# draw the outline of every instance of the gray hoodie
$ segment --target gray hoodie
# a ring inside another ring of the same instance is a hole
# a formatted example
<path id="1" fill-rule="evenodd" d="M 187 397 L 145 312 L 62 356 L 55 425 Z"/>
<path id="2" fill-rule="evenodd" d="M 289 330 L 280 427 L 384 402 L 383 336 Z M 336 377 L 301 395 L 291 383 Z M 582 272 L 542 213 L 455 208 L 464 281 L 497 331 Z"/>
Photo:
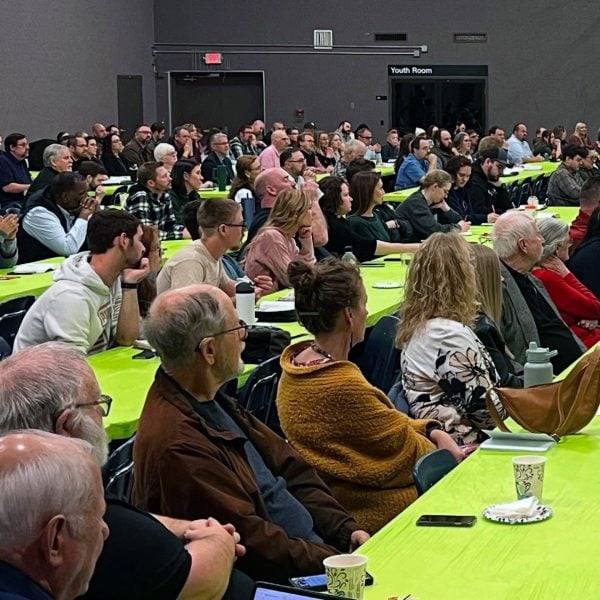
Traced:
<path id="1" fill-rule="evenodd" d="M 121 302 L 120 278 L 117 279 L 111 288 L 107 287 L 89 263 L 90 252 L 83 252 L 69 256 L 57 270 L 54 276 L 54 284 L 40 296 L 27 313 L 20 327 L 14 343 L 14 352 L 48 341 L 61 341 L 71 344 L 86 354 L 105 350 L 114 338 L 116 331 Z"/>

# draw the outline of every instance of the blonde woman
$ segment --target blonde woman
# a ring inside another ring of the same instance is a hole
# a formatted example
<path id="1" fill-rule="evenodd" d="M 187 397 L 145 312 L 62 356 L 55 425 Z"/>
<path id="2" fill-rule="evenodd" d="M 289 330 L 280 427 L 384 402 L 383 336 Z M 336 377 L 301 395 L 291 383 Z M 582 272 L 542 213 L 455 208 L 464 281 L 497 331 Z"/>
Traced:
<path id="1" fill-rule="evenodd" d="M 333 155 L 337 162 L 341 160 L 343 155 L 343 141 L 341 135 L 337 132 L 329 133 L 329 145 L 333 152 Z"/>
<path id="2" fill-rule="evenodd" d="M 485 391 L 491 386 L 499 384 L 499 378 L 490 356 L 471 328 L 475 322 L 478 306 L 475 273 L 468 244 L 457 234 L 434 233 L 415 255 L 407 277 L 405 300 L 401 308 L 401 319 L 396 340 L 402 350 L 401 367 L 403 384 L 412 416 L 416 418 L 433 418 L 443 423 L 444 429 L 460 444 L 478 443 L 486 437 L 480 429 L 492 428 L 494 424 L 485 404 Z M 503 415 L 502 406 L 497 407 Z"/>
<path id="3" fill-rule="evenodd" d="M 507 347 L 497 325 L 501 322 L 502 308 L 502 284 L 499 258 L 492 248 L 479 244 L 469 246 L 475 264 L 478 308 L 478 312 L 474 328 L 474 332 L 485 347 L 493 361 L 500 380 L 500 385 L 504 387 L 523 387 L 522 377 L 523 367 L 515 361 Z"/>
<path id="4" fill-rule="evenodd" d="M 295 189 L 281 191 L 275 201 L 268 220 L 248 246 L 246 255 L 245 268 L 246 274 L 252 279 L 260 275 L 267 275 L 271 277 L 274 283 L 273 291 L 290 286 L 287 271 L 289 264 L 295 259 L 311 264 L 315 264 L 315 259 L 312 235 L 312 222 L 311 201 L 301 190 Z M 294 239 L 297 234 L 300 245 L 299 249 Z"/>

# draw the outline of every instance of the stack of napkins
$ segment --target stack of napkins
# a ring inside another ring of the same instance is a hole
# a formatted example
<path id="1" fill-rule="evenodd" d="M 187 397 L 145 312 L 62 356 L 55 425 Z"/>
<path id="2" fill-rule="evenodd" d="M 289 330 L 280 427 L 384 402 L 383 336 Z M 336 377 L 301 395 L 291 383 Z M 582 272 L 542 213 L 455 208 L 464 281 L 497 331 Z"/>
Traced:
<path id="1" fill-rule="evenodd" d="M 515 502 L 504 504 L 499 504 L 489 507 L 486 511 L 487 518 L 498 518 L 515 519 L 532 517 L 536 514 L 536 510 L 539 504 L 539 500 L 534 496 L 532 496 Z"/>

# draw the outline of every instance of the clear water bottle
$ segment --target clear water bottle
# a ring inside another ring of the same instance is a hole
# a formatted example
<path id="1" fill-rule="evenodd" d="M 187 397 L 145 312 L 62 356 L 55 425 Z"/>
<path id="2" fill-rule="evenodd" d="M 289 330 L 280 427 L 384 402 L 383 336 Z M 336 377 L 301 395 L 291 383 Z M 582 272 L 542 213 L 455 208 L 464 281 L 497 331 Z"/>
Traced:
<path id="1" fill-rule="evenodd" d="M 358 265 L 359 262 L 352 250 L 352 246 L 346 246 L 345 249 L 344 253 L 341 259 L 342 262 L 354 265 Z"/>

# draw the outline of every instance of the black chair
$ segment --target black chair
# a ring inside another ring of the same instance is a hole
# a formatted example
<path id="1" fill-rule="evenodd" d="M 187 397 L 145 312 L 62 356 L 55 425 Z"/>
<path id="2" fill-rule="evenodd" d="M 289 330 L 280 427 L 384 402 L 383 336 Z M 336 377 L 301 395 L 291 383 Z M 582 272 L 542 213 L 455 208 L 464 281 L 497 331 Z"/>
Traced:
<path id="1" fill-rule="evenodd" d="M 543 176 L 536 179 L 533 184 L 533 195 L 537 197 L 540 203 L 545 203 L 547 196 L 548 177 Z"/>
<path id="2" fill-rule="evenodd" d="M 112 195 L 105 195 L 102 201 L 102 206 L 106 206 L 111 207 L 113 206 L 124 207 L 127 199 L 129 196 L 128 190 L 131 185 L 121 185 L 115 189 Z"/>
<path id="3" fill-rule="evenodd" d="M 280 356 L 275 356 L 258 365 L 249 377 L 239 394 L 239 401 L 248 411 L 278 434 L 284 437 L 279 421 L 275 402 L 278 383 L 281 375 Z"/>
<path id="4" fill-rule="evenodd" d="M 457 462 L 453 455 L 446 449 L 438 449 L 423 456 L 417 461 L 413 470 L 413 475 L 418 494 L 419 496 L 423 494 L 440 480 L 448 473 L 457 466 Z"/>
<path id="5" fill-rule="evenodd" d="M 133 486 L 133 447 L 135 435 L 111 453 L 102 470 L 103 481 L 106 493 L 122 501 L 130 503 L 131 501 Z"/>
<path id="6" fill-rule="evenodd" d="M 30 171 L 40 171 L 44 167 L 43 160 L 43 152 L 49 145 L 59 143 L 54 139 L 45 138 L 30 142 L 29 147 L 28 163 Z"/>
<path id="7" fill-rule="evenodd" d="M 11 299 L 0 304 L 0 335 L 8 344 L 12 352 L 12 350 L 15 338 L 24 316 L 35 301 L 35 296 L 24 296 L 19 298 Z"/>
<path id="8" fill-rule="evenodd" d="M 3 337 L 0 337 L 0 361 L 6 358 L 11 355 L 12 351 L 11 347 L 9 345 Z"/>
<path id="9" fill-rule="evenodd" d="M 528 198 L 532 195 L 532 177 L 524 178 L 519 184 L 518 191 L 518 200 L 515 204 L 518 206 L 527 203 Z"/>
<path id="10" fill-rule="evenodd" d="M 358 366 L 365 377 L 370 383 L 386 393 L 390 390 L 398 375 L 400 367 L 400 350 L 396 348 L 395 343 L 396 331 L 400 320 L 391 314 L 381 318 L 371 330 L 363 348 L 362 355 L 358 362 Z"/>

